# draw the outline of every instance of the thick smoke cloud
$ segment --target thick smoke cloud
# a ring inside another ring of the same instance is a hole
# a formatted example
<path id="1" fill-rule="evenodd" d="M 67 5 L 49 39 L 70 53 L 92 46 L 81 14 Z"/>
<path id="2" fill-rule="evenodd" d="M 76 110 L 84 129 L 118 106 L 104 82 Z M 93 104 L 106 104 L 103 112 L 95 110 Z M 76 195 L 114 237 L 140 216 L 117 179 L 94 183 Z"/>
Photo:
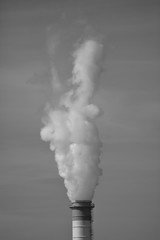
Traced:
<path id="1" fill-rule="evenodd" d="M 50 149 L 55 152 L 55 159 L 57 163 L 60 176 L 64 178 L 64 182 L 68 192 L 67 191 L 68 196 L 71 201 L 78 200 L 91 200 L 93 197 L 95 188 L 98 183 L 98 179 L 102 172 L 99 167 L 100 157 L 102 146 L 94 120 L 99 114 L 99 108 L 91 103 L 92 98 L 94 91 L 94 83 L 98 80 L 101 70 L 101 64 L 103 60 L 103 45 L 97 41 L 92 39 L 86 41 L 82 44 L 79 47 L 73 54 L 74 61 L 72 75 L 70 82 L 71 86 L 70 90 L 59 98 L 59 102 L 54 109 L 48 106 L 47 111 L 47 117 L 43 121 L 45 126 L 41 129 L 41 136 L 42 140 L 50 142 Z"/>

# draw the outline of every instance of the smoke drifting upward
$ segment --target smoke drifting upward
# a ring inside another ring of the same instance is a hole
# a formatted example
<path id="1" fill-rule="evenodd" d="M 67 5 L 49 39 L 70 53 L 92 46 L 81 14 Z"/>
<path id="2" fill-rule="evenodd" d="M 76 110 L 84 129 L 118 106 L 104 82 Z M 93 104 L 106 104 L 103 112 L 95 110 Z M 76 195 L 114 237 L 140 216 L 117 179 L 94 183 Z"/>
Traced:
<path id="1" fill-rule="evenodd" d="M 71 82 L 71 89 L 66 93 L 62 95 L 57 106 L 53 109 L 49 106 L 47 118 L 43 121 L 45 126 L 41 129 L 41 138 L 45 141 L 50 141 L 50 149 L 55 152 L 55 159 L 57 163 L 60 176 L 64 178 L 64 182 L 68 192 L 68 196 L 71 201 L 78 200 L 91 200 L 93 197 L 95 188 L 98 183 L 98 179 L 102 172 L 99 166 L 101 150 L 102 146 L 94 120 L 99 114 L 99 110 L 97 106 L 91 104 L 94 88 L 95 81 L 98 80 L 101 70 L 101 64 L 103 60 L 103 45 L 97 41 L 92 39 L 86 41 L 73 53 L 74 61 Z"/>

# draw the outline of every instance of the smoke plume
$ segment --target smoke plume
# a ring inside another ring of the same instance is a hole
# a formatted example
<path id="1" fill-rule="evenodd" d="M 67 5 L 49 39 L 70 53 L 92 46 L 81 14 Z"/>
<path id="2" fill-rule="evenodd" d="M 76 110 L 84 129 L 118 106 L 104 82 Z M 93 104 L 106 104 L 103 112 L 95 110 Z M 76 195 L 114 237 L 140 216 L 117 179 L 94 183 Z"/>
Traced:
<path id="1" fill-rule="evenodd" d="M 57 163 L 60 176 L 64 178 L 64 182 L 68 192 L 67 191 L 68 196 L 71 201 L 78 200 L 91 200 L 93 197 L 95 188 L 98 183 L 98 179 L 102 172 L 99 167 L 100 157 L 102 145 L 99 136 L 97 128 L 95 124 L 95 119 L 99 114 L 99 108 L 91 103 L 94 90 L 95 81 L 98 80 L 101 70 L 101 64 L 103 60 L 103 45 L 97 41 L 92 39 L 83 42 L 73 54 L 74 61 L 73 65 L 72 76 L 70 80 L 70 90 L 59 98 L 59 102 L 53 110 L 49 105 L 47 108 L 47 116 L 43 122 L 45 126 L 41 130 L 41 136 L 42 140 L 50 142 L 50 149 L 55 152 L 55 159 Z"/>

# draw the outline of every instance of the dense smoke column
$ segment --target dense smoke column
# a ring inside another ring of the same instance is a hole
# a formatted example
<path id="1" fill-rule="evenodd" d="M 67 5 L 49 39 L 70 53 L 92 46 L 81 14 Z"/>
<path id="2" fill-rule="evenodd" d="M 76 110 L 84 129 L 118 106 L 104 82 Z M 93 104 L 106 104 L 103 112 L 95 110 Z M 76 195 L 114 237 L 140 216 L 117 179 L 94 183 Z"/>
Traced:
<path id="1" fill-rule="evenodd" d="M 41 138 L 45 141 L 50 141 L 50 149 L 55 152 L 55 157 L 58 167 L 60 176 L 64 178 L 64 182 L 68 192 L 67 191 L 68 196 L 71 201 L 78 200 L 91 200 L 93 197 L 95 188 L 98 183 L 98 179 L 101 174 L 101 170 L 99 167 L 100 157 L 102 145 L 99 136 L 94 120 L 99 114 L 99 108 L 91 103 L 92 98 L 94 91 L 94 84 L 96 80 L 98 80 L 101 70 L 101 65 L 103 58 L 103 45 L 95 40 L 90 39 L 81 44 L 79 47 L 73 54 L 74 62 L 71 80 L 70 81 L 71 87 L 69 91 L 61 96 L 57 106 L 53 109 L 49 106 L 46 119 L 43 121 L 45 126 L 41 129 Z"/>

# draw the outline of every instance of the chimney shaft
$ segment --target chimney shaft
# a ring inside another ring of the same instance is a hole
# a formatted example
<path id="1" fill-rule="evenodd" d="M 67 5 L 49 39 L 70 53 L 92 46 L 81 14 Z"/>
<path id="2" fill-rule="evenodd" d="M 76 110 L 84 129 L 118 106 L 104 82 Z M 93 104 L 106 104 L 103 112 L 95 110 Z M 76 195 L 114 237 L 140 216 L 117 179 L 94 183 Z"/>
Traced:
<path id="1" fill-rule="evenodd" d="M 94 204 L 90 201 L 74 201 L 70 207 L 72 210 L 72 240 L 91 240 L 93 239 L 92 236 L 93 235 L 92 230 L 92 209 L 94 208 Z"/>

